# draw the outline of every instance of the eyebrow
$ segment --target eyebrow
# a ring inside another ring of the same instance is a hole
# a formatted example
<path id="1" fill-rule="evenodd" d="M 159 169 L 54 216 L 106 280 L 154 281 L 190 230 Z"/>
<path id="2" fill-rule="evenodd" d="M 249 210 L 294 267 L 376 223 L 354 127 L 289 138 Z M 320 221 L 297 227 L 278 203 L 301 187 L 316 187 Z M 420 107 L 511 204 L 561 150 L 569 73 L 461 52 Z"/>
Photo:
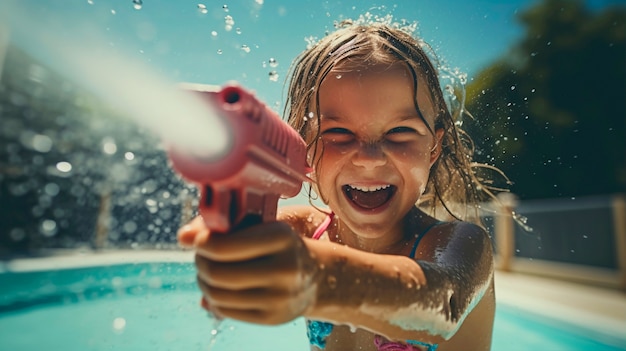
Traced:
<path id="1" fill-rule="evenodd" d="M 415 115 L 410 115 L 406 114 L 398 115 L 395 119 L 401 122 L 405 121 L 410 120 L 416 119 L 422 122 L 423 122 L 421 116 L 420 118 L 419 112 L 415 111 Z M 341 116 L 331 115 L 326 115 L 322 114 L 321 116 L 321 120 L 331 121 L 336 122 L 341 122 L 343 118 Z"/>

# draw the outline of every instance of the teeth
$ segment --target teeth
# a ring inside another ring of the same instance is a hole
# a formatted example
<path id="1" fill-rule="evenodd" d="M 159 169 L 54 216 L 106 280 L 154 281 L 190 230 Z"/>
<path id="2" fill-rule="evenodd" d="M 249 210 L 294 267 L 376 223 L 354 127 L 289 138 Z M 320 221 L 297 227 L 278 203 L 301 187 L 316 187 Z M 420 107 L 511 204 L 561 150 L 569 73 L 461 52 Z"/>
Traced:
<path id="1" fill-rule="evenodd" d="M 350 185 L 348 186 L 352 189 L 358 190 L 364 192 L 371 192 L 385 189 L 390 187 L 389 183 L 385 185 L 371 186 L 366 186 Z"/>

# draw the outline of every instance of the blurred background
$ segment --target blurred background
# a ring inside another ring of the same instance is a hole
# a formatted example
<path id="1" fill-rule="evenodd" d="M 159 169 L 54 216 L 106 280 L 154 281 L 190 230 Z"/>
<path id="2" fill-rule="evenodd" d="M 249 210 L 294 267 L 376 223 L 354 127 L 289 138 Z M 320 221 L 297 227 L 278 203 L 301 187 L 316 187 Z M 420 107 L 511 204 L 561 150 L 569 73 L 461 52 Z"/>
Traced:
<path id="1" fill-rule="evenodd" d="M 512 181 L 508 203 L 520 217 L 504 219 L 487 210 L 485 220 L 494 238 L 502 269 L 536 271 L 626 289 L 626 2 L 605 0 L 477 1 L 274 1 L 268 0 L 186 1 L 25 0 L 2 2 L 0 11 L 0 258 L 45 255 L 52 250 L 159 249 L 176 248 L 175 231 L 195 213 L 197 190 L 184 182 L 170 169 L 158 129 L 164 118 L 134 118 L 133 110 L 159 111 L 165 102 L 142 95 L 159 84 L 190 82 L 221 85 L 232 80 L 238 81 L 279 113 L 284 109 L 284 85 L 290 64 L 297 54 L 330 31 L 338 20 L 362 16 L 416 27 L 414 31 L 435 49 L 443 74 L 441 83 L 457 92 L 449 98 L 464 100 L 468 114 L 462 123 L 476 143 L 476 161 L 500 168 Z M 579 267 L 592 269 L 581 279 Z M 307 202 L 306 195 L 290 201 Z M 180 116 L 166 116 L 175 123 Z"/>

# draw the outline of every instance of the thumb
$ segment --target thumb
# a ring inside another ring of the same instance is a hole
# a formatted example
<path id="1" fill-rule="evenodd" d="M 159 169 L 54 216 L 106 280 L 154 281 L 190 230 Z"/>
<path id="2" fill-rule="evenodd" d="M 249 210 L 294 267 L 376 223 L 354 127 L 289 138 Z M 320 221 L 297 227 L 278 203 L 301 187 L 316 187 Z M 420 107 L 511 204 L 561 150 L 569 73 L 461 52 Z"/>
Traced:
<path id="1" fill-rule="evenodd" d="M 202 217 L 198 216 L 190 222 L 182 227 L 178 230 L 177 235 L 178 242 L 181 246 L 186 247 L 193 247 L 199 244 L 199 241 L 206 241 L 207 236 L 208 238 L 209 231 L 203 221 Z"/>

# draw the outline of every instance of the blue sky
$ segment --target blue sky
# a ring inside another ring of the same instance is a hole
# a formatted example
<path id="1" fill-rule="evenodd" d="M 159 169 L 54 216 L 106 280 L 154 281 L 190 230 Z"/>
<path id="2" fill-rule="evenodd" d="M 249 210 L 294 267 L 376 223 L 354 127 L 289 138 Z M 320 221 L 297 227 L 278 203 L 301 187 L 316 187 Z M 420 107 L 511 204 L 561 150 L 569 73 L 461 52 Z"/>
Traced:
<path id="1" fill-rule="evenodd" d="M 534 4 L 534 0 L 489 1 L 441 0 L 354 1 L 286 0 L 193 0 L 170 1 L 166 0 L 46 0 L 9 0 L 8 22 L 10 27 L 19 21 L 21 28 L 10 28 L 11 38 L 52 66 L 63 65 L 62 55 L 52 49 L 42 48 L 35 38 L 41 38 L 41 33 L 67 41 L 79 49 L 91 45 L 112 48 L 125 57 L 139 60 L 161 75 L 171 80 L 216 84 L 222 84 L 230 80 L 236 80 L 253 90 L 269 104 L 278 107 L 282 98 L 284 80 L 291 60 L 306 47 L 305 37 L 323 37 L 326 31 L 332 30 L 333 21 L 345 18 L 354 18 L 368 11 L 378 14 L 392 14 L 394 18 L 418 22 L 417 33 L 433 46 L 451 68 L 457 67 L 471 78 L 480 70 L 508 51 L 515 41 L 523 35 L 523 30 L 516 20 L 515 15 Z M 594 7 L 604 7 L 610 0 L 591 0 L 586 2 Z M 231 30 L 226 29 L 226 16 L 231 16 L 234 23 Z M 277 71 L 278 81 L 270 80 L 270 71 Z M 268 62 L 273 58 L 279 64 L 272 68 Z M 27 26 L 31 32 L 27 36 L 22 33 Z M 135 1 L 141 3 L 141 9 L 135 9 Z M 200 11 L 203 4 L 207 11 Z"/>
<path id="2" fill-rule="evenodd" d="M 135 9 L 133 0 L 50 0 L 46 1 L 23 0 L 15 2 L 16 6 L 31 22 L 34 31 L 40 30 L 70 41 L 79 47 L 86 43 L 101 41 L 101 45 L 115 48 L 127 56 L 135 56 L 172 80 L 219 84 L 235 79 L 254 90 L 271 104 L 281 100 L 283 82 L 291 60 L 306 47 L 305 37 L 323 37 L 325 32 L 333 29 L 333 21 L 345 18 L 355 18 L 368 11 L 379 15 L 392 14 L 395 18 L 418 22 L 418 34 L 433 46 L 451 67 L 457 67 L 471 75 L 508 50 L 512 42 L 521 35 L 521 29 L 514 19 L 515 13 L 529 6 L 529 0 L 508 1 L 504 4 L 493 1 L 428 0 L 380 1 L 329 1 L 223 0 L 167 1 L 143 0 L 139 10 Z M 41 50 L 36 43 L 28 43 L 29 39 L 20 39 L 19 29 L 12 36 L 24 46 L 35 51 Z M 42 52 L 43 61 L 54 62 L 54 53 Z M 226 16 L 231 16 L 234 23 L 231 30 L 226 29 Z M 274 69 L 278 74 L 278 81 L 270 80 L 269 74 Z M 270 67 L 269 61 L 273 57 L 278 63 L 278 67 Z M 200 4 L 206 6 L 206 13 L 202 13 Z"/>

